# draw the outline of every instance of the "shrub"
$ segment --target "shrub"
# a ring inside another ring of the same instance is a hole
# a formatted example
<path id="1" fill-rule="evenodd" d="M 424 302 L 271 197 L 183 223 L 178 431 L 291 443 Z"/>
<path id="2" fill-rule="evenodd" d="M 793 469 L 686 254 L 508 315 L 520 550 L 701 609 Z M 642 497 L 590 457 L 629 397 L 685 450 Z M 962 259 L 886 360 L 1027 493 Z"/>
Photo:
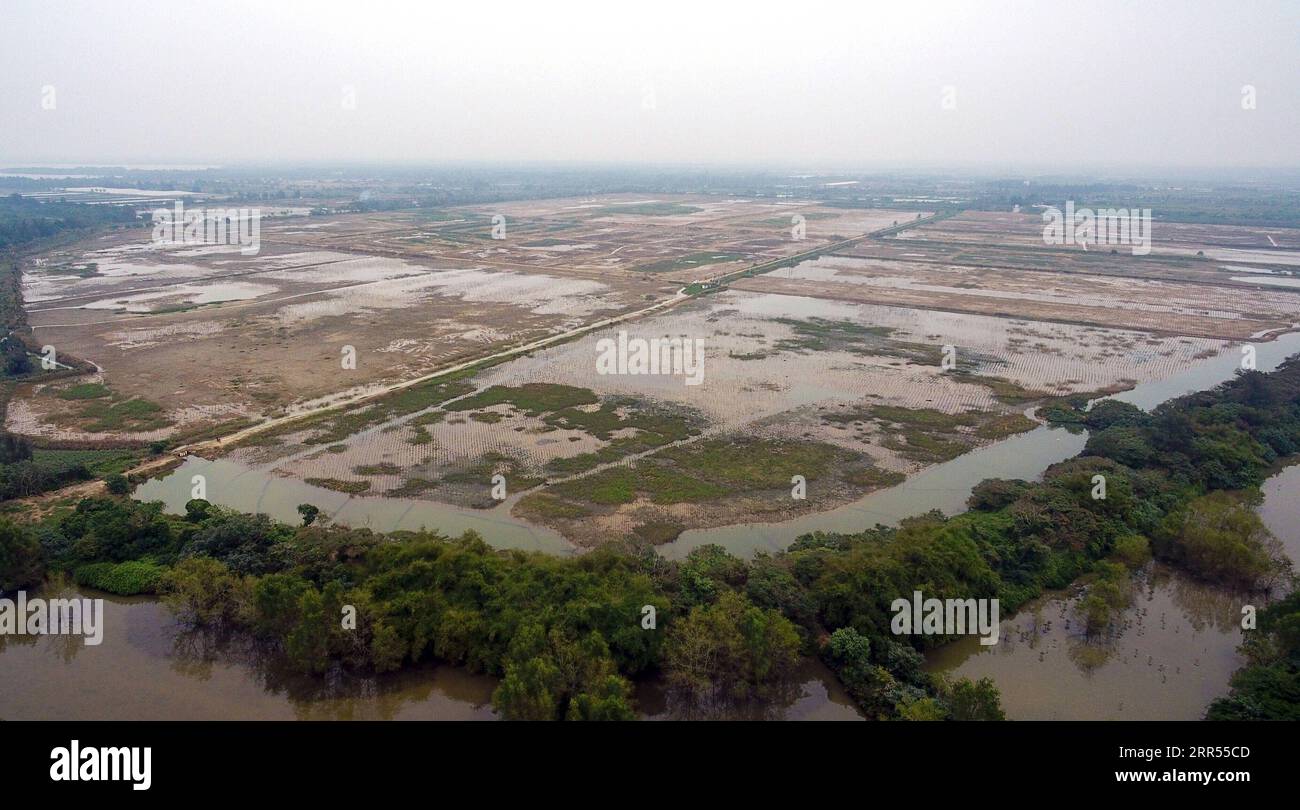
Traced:
<path id="1" fill-rule="evenodd" d="M 117 564 L 104 562 L 85 565 L 74 569 L 73 578 L 77 584 L 102 590 L 119 595 L 131 595 L 156 593 L 166 569 L 153 563 L 145 561 L 129 561 Z"/>

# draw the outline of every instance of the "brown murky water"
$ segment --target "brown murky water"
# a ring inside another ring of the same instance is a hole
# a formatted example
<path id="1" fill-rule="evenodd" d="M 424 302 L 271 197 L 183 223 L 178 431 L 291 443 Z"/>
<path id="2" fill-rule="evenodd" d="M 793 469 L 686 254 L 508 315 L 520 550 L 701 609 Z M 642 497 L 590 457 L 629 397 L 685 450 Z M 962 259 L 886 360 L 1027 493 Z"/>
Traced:
<path id="1" fill-rule="evenodd" d="M 1261 605 L 1260 597 L 1203 584 L 1161 566 L 1151 566 L 1136 580 L 1132 605 L 1124 613 L 1117 633 L 1106 639 L 1085 640 L 1075 610 L 1084 590 L 1080 588 L 1044 596 L 1002 623 L 999 644 L 982 648 L 974 636 L 930 652 L 926 668 L 960 677 L 991 677 L 1001 690 L 1003 706 L 1010 719 L 1200 719 L 1211 701 L 1228 693 L 1231 674 L 1245 663 L 1236 650 L 1242 639 L 1240 624 L 1243 604 Z M 1294 561 L 1300 558 L 1300 466 L 1292 466 L 1271 477 L 1262 488 L 1266 497 L 1258 512 Z"/>
<path id="2" fill-rule="evenodd" d="M 767 701 L 751 701 L 745 704 L 710 707 L 683 704 L 674 700 L 661 681 L 656 679 L 644 681 L 637 685 L 636 698 L 642 719 L 655 720 L 703 719 L 716 720 L 801 720 L 834 721 L 865 720 L 836 678 L 824 664 L 814 659 L 806 659 L 800 665 L 793 684 L 783 693 Z"/>
<path id="3" fill-rule="evenodd" d="M 307 677 L 286 670 L 278 659 L 247 639 L 223 639 L 179 625 L 159 601 L 146 598 L 124 598 L 86 591 L 84 596 L 104 598 L 104 636 L 101 645 L 85 646 L 79 637 L 0 636 L 0 720 L 140 719 L 193 720 L 299 719 L 304 720 L 496 720 L 490 699 L 498 680 L 451 666 L 425 665 L 374 678 L 336 673 L 324 678 Z M 856 720 L 862 718 L 831 673 L 816 660 L 803 663 L 793 686 L 773 701 L 704 710 L 672 702 L 658 681 L 646 681 L 637 687 L 637 703 L 647 719 L 715 718 L 728 719 Z"/>
<path id="4" fill-rule="evenodd" d="M 7 637 L 0 653 L 0 719 L 390 719 L 461 720 L 494 718 L 490 700 L 496 680 L 449 666 L 419 667 L 380 677 L 335 676 L 319 680 L 290 673 L 249 643 L 224 641 L 209 634 L 189 631 L 172 620 L 170 612 L 157 600 L 86 593 L 104 599 L 104 637 L 101 645 L 86 646 L 76 637 Z"/>
<path id="5" fill-rule="evenodd" d="M 1261 488 L 1264 495 L 1264 502 L 1257 508 L 1260 517 L 1282 543 L 1287 553 L 1296 564 L 1300 566 L 1300 496 L 1300 464 L 1285 468 L 1267 480 Z"/>
<path id="6" fill-rule="evenodd" d="M 1244 663 L 1235 650 L 1241 639 L 1240 607 L 1249 598 L 1236 596 L 1154 566 L 1137 579 L 1133 604 L 1121 617 L 1119 631 L 1107 639 L 1085 639 L 1076 611 L 1084 589 L 1045 596 L 1002 623 L 999 644 L 982 648 L 974 635 L 929 653 L 926 668 L 958 677 L 991 677 L 1002 693 L 1002 705 L 1010 719 L 1056 719 L 1079 720 L 1199 719 L 1210 701 L 1227 693 L 1229 676 Z"/>

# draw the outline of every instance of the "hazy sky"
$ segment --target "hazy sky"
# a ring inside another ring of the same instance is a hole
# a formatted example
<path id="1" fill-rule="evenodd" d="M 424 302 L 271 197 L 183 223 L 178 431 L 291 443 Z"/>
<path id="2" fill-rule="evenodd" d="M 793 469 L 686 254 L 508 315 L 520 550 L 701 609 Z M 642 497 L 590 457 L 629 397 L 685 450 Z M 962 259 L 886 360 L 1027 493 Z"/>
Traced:
<path id="1" fill-rule="evenodd" d="M 1072 169 L 1093 166 L 1298 166 L 1300 158 L 1300 1 L 971 2 L 713 3 L 421 2 L 169 2 L 0 0 L 0 163 L 130 162 L 139 164 L 334 161 L 532 160 L 760 164 L 850 169 L 895 165 L 971 165 Z M 1254 85 L 1256 109 L 1242 109 L 1243 85 Z"/>

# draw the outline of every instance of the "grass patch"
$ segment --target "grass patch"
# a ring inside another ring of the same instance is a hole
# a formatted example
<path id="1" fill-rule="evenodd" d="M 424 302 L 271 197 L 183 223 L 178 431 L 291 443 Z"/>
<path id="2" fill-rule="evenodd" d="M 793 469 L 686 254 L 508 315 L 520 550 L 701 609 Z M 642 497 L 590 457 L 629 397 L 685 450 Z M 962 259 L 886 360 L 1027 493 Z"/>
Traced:
<path id="1" fill-rule="evenodd" d="M 163 408 L 157 404 L 147 400 L 137 398 L 123 401 L 114 402 L 110 400 L 98 399 L 89 399 L 76 416 L 85 431 L 95 433 L 124 431 L 141 432 L 160 429 L 172 425 L 171 421 L 162 416 Z"/>
<path id="2" fill-rule="evenodd" d="M 793 475 L 801 475 L 810 481 L 824 476 L 849 457 L 848 452 L 824 443 L 745 438 L 705 440 L 694 444 L 668 448 L 629 467 L 615 467 L 581 478 L 555 485 L 551 492 L 574 501 L 603 505 L 629 504 L 641 495 L 660 505 L 718 500 L 729 495 L 788 488 Z"/>
<path id="3" fill-rule="evenodd" d="M 666 449 L 656 457 L 671 461 L 681 470 L 701 479 L 723 485 L 728 488 L 749 491 L 788 488 L 792 475 L 802 475 L 810 481 L 827 474 L 834 463 L 844 456 L 846 452 L 829 444 L 814 442 L 800 442 L 766 439 L 708 439 L 691 445 Z"/>
<path id="4" fill-rule="evenodd" d="M 190 430 L 183 430 L 173 435 L 169 440 L 174 445 L 202 441 L 227 435 L 257 424 L 257 419 L 246 417 L 241 417 L 206 426 L 199 425 Z M 263 437 L 259 434 L 255 434 L 247 440 L 250 445 L 259 443 L 266 446 L 279 444 L 280 440 L 275 437 Z"/>
<path id="5" fill-rule="evenodd" d="M 528 383 L 517 387 L 496 385 L 445 406 L 447 411 L 465 411 L 478 410 L 495 405 L 507 404 L 531 416 L 539 416 L 544 413 L 585 405 L 596 404 L 599 400 L 595 393 L 589 389 L 550 383 Z"/>
<path id="6" fill-rule="evenodd" d="M 138 454 L 128 450 L 102 449 L 98 450 L 64 449 L 43 449 L 37 448 L 32 450 L 32 460 L 37 466 L 54 471 L 83 466 L 95 477 L 102 478 L 112 474 L 121 474 L 134 466 L 138 460 Z"/>
<path id="7" fill-rule="evenodd" d="M 369 427 L 427 409 L 473 391 L 473 386 L 465 380 L 472 374 L 467 371 L 459 374 L 424 382 L 392 393 L 372 404 L 339 413 L 331 412 L 284 425 L 276 433 L 293 433 L 309 428 L 317 428 L 321 431 L 306 439 L 305 444 L 336 444 Z"/>
<path id="8" fill-rule="evenodd" d="M 372 482 L 367 481 L 348 481 L 331 478 L 306 478 L 305 481 L 310 485 L 348 494 L 357 494 L 369 491 Z"/>
<path id="9" fill-rule="evenodd" d="M 792 329 L 796 336 L 779 340 L 776 344 L 777 350 L 797 352 L 843 350 L 848 351 L 868 349 L 879 350 L 884 344 L 884 340 L 893 332 L 893 328 L 882 326 L 867 326 L 853 321 L 816 318 L 805 319 L 779 318 L 775 321 Z"/>
<path id="10" fill-rule="evenodd" d="M 353 473 L 357 475 L 371 476 L 388 475 L 399 475 L 403 469 L 389 462 L 372 465 L 362 465 L 354 467 Z"/>
<path id="11" fill-rule="evenodd" d="M 980 412 L 970 411 L 958 414 L 951 414 L 928 408 L 913 409 L 893 406 L 878 405 L 867 409 L 872 418 L 901 425 L 927 428 L 932 430 L 953 431 L 962 426 L 971 426 L 978 422 Z"/>
<path id="12" fill-rule="evenodd" d="M 518 504 L 519 511 L 526 517 L 532 517 L 546 519 L 577 519 L 591 515 L 590 510 L 557 497 L 549 493 L 540 492 L 531 494 L 521 499 Z"/>
<path id="13" fill-rule="evenodd" d="M 112 392 L 104 385 L 100 383 L 83 383 L 60 390 L 56 395 L 60 398 L 66 400 L 82 400 L 103 398 L 111 396 Z"/>
<path id="14" fill-rule="evenodd" d="M 636 271 L 655 273 L 687 269 L 741 260 L 746 257 L 741 254 L 720 252 L 714 251 L 703 251 L 689 254 L 678 258 L 663 260 L 635 267 Z"/>
<path id="15" fill-rule="evenodd" d="M 623 205 L 609 205 L 598 209 L 594 212 L 594 216 L 604 216 L 622 214 L 653 216 L 689 214 L 700 212 L 703 208 L 672 202 L 652 202 Z"/>
<path id="16" fill-rule="evenodd" d="M 963 442 L 945 440 L 916 429 L 907 428 L 886 438 L 882 443 L 886 448 L 896 451 L 906 458 L 925 463 L 936 463 L 950 460 L 963 454 L 971 448 Z"/>
<path id="17" fill-rule="evenodd" d="M 849 472 L 844 475 L 844 480 L 853 485 L 868 489 L 874 489 L 895 486 L 903 482 L 906 476 L 899 472 L 883 470 L 874 466 L 868 466 L 863 468 Z"/>
<path id="18" fill-rule="evenodd" d="M 1037 426 L 1036 422 L 1020 413 L 1011 413 L 997 416 L 979 425 L 974 432 L 977 437 L 984 439 L 995 440 L 1031 430 Z"/>
<path id="19" fill-rule="evenodd" d="M 404 481 L 401 486 L 388 491 L 384 494 L 389 497 L 414 497 L 436 488 L 439 483 L 438 481 L 419 477 L 414 477 Z"/>
<path id="20" fill-rule="evenodd" d="M 634 410 L 641 406 L 635 400 L 606 400 L 599 409 L 590 412 L 569 408 L 547 416 L 544 420 L 548 426 L 559 429 L 580 430 L 609 443 L 598 450 L 566 458 L 556 458 L 547 464 L 547 471 L 564 475 L 579 474 L 634 454 L 641 453 L 685 439 L 698 433 L 696 421 L 683 413 L 657 408 Z M 632 434 L 613 438 L 614 432 L 632 429 Z M 621 409 L 633 411 L 622 416 L 617 412 Z"/>
<path id="21" fill-rule="evenodd" d="M 156 403 L 142 398 L 124 398 L 102 383 L 80 383 L 51 393 L 60 399 L 77 404 L 72 411 L 63 411 L 55 415 L 57 423 L 66 427 L 75 427 L 91 433 L 117 432 L 141 432 L 155 430 L 170 426 L 172 422 L 163 416 L 163 408 Z"/>
<path id="22" fill-rule="evenodd" d="M 616 467 L 588 477 L 562 483 L 552 487 L 552 491 L 560 496 L 601 505 L 618 505 L 632 502 L 636 497 L 636 475 L 630 467 Z"/>
<path id="23" fill-rule="evenodd" d="M 634 527 L 633 535 L 639 540 L 652 545 L 662 545 L 675 541 L 686 528 L 682 525 L 674 522 L 658 521 L 650 521 Z"/>
<path id="24" fill-rule="evenodd" d="M 465 468 L 445 474 L 441 483 L 474 484 L 490 487 L 492 477 L 499 474 L 505 477 L 508 492 L 517 492 L 533 488 L 545 482 L 544 478 L 525 474 L 521 463 L 512 457 L 496 452 L 487 452 Z"/>
<path id="25" fill-rule="evenodd" d="M 698 502 L 719 499 L 729 492 L 725 486 L 695 477 L 674 467 L 662 466 L 651 461 L 646 461 L 637 465 L 635 469 L 637 477 L 637 489 L 646 493 L 654 503 L 662 505 L 689 502 Z"/>
<path id="26" fill-rule="evenodd" d="M 1019 384 L 1004 378 L 984 376 L 970 373 L 964 373 L 959 371 L 952 374 L 961 381 L 985 386 L 989 389 L 994 399 L 1005 404 L 1013 405 L 1030 403 L 1048 397 L 1046 393 L 1027 389 Z"/>

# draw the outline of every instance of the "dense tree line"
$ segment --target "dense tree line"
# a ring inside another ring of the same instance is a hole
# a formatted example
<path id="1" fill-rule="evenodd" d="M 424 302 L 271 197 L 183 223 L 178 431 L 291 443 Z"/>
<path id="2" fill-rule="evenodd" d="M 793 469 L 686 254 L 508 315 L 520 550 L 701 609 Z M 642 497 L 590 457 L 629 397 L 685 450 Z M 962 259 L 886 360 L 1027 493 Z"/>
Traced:
<path id="1" fill-rule="evenodd" d="M 33 460 L 31 444 L 24 437 L 0 431 L 0 501 L 28 496 L 60 488 L 68 484 L 91 479 L 93 475 L 84 464 L 39 463 Z"/>
<path id="2" fill-rule="evenodd" d="M 109 225 L 129 225 L 136 222 L 136 214 L 131 206 L 91 205 L 52 200 L 46 201 L 16 194 L 0 197 L 0 251 L 25 245 L 66 231 Z"/>
<path id="3" fill-rule="evenodd" d="M 18 259 L 19 251 L 41 240 L 67 232 L 106 227 L 124 227 L 134 225 L 138 219 L 132 206 L 80 204 L 60 200 L 38 199 L 15 194 L 0 196 L 0 377 L 17 377 L 30 373 L 33 367 L 28 351 L 27 338 L 29 334 L 21 289 L 22 277 Z"/>
<path id="4" fill-rule="evenodd" d="M 1088 573 L 1098 578 L 1097 599 L 1088 605 L 1088 627 L 1106 622 L 1105 586 L 1122 574 L 1121 564 L 1153 553 L 1204 577 L 1260 589 L 1276 584 L 1277 552 L 1240 490 L 1257 486 L 1281 459 L 1300 450 L 1300 364 L 1291 362 L 1272 374 L 1246 373 L 1215 389 L 1167 403 L 1150 414 L 1113 402 L 1080 413 L 1092 433 L 1084 454 L 1049 469 L 1041 482 L 989 480 L 974 488 L 968 512 L 948 519 L 936 512 L 850 535 L 816 533 L 799 538 L 787 552 L 743 561 L 712 545 L 698 549 L 681 562 L 667 561 L 650 550 L 609 546 L 573 558 L 493 549 L 471 532 L 455 539 L 430 532 L 377 533 L 311 522 L 297 528 L 192 500 L 181 517 L 122 498 L 87 498 L 62 519 L 31 528 L 0 524 L 0 584 L 34 582 L 42 565 L 125 587 L 157 587 L 189 622 L 253 633 L 278 649 L 297 670 L 319 673 L 340 665 L 381 672 L 431 658 L 501 677 L 493 702 L 506 718 L 615 719 L 632 717 L 631 680 L 660 671 L 674 692 L 706 706 L 773 696 L 788 684 L 799 655 L 818 655 L 834 670 L 867 716 L 884 719 L 1000 719 L 997 691 L 989 681 L 948 683 L 923 671 L 921 651 L 945 638 L 892 635 L 890 602 L 917 589 L 937 598 L 998 597 L 1005 611 Z M 1294 679 L 1294 643 L 1284 616 L 1269 620 L 1273 668 L 1284 650 Z M 1098 475 L 1105 481 L 1105 497 L 1096 497 Z M 153 567 L 116 570 L 136 560 Z"/>

